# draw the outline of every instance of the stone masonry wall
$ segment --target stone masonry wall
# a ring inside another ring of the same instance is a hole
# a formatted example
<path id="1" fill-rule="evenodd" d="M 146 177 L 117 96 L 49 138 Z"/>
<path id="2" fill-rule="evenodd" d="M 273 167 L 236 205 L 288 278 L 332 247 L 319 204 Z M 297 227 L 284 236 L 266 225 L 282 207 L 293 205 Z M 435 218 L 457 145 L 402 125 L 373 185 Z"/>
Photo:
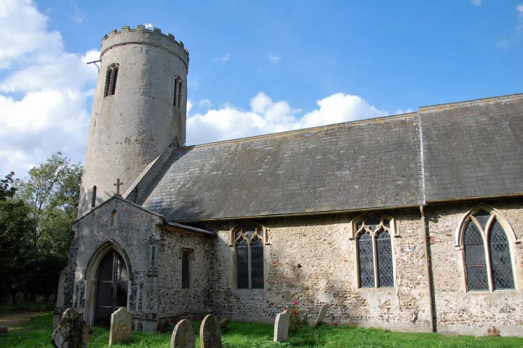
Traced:
<path id="1" fill-rule="evenodd" d="M 268 243 L 265 247 L 265 290 L 238 290 L 233 287 L 233 261 L 234 249 L 230 245 L 230 233 L 241 221 L 210 224 L 203 227 L 219 232 L 214 247 L 214 267 L 211 277 L 212 288 L 211 297 L 213 311 L 242 321 L 256 321 L 272 323 L 276 314 L 297 300 L 301 308 L 313 321 L 323 303 L 331 304 L 325 321 L 332 323 L 353 323 L 360 326 L 379 327 L 403 331 L 430 331 L 430 310 L 429 289 L 423 240 L 424 228 L 419 210 L 413 209 L 384 212 L 395 218 L 399 237 L 392 239 L 395 276 L 395 288 L 358 288 L 356 270 L 355 240 L 350 240 L 349 227 L 352 220 L 357 214 L 344 214 L 256 220 L 268 229 Z"/>
<path id="2" fill-rule="evenodd" d="M 74 225 L 75 233 L 75 240 L 74 244 L 78 246 L 77 254 L 69 256 L 77 259 L 69 262 L 75 266 L 75 279 L 73 305 L 75 309 L 84 312 L 84 318 L 91 324 L 94 317 L 94 306 L 96 294 L 95 275 L 97 271 L 92 267 L 93 261 L 101 259 L 106 252 L 98 252 L 107 245 L 117 245 L 129 269 L 129 294 L 128 307 L 133 316 L 135 328 L 151 331 L 156 329 L 158 260 L 158 243 L 160 239 L 160 231 L 157 225 L 163 221 L 161 217 L 150 213 L 119 198 L 113 198 L 80 220 Z M 113 211 L 117 212 L 116 223 L 111 226 L 110 222 Z"/>
<path id="3" fill-rule="evenodd" d="M 434 206 L 427 206 L 426 215 L 429 220 L 435 291 L 437 322 L 438 331 L 474 335 L 486 335 L 488 328 L 494 326 L 500 330 L 501 335 L 514 336 L 523 336 L 521 328 L 523 324 L 523 245 L 515 243 L 509 239 L 512 250 L 511 256 L 515 261 L 516 266 L 514 270 L 516 290 L 474 291 L 467 291 L 462 250 L 456 246 L 457 231 L 463 216 L 480 202 L 478 201 Z M 518 199 L 506 200 L 482 201 L 501 213 L 508 221 L 512 227 L 519 241 L 523 240 L 523 199 Z"/>
<path id="4" fill-rule="evenodd" d="M 209 274 L 211 270 L 211 251 L 213 236 L 184 231 L 179 229 L 164 228 L 159 246 L 159 266 L 158 279 L 159 285 L 158 318 L 174 318 L 186 315 L 209 312 L 208 298 L 210 293 Z M 193 259 L 190 263 L 191 279 L 189 289 L 182 289 L 182 249 L 193 249 Z"/>

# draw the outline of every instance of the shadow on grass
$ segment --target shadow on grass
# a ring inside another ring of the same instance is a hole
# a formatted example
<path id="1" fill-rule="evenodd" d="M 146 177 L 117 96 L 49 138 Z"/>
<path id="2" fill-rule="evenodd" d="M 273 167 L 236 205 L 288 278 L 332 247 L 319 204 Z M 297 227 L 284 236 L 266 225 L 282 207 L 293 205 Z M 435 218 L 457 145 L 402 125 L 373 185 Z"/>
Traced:
<path id="1" fill-rule="evenodd" d="M 358 348 L 371 348 L 375 347 L 398 348 L 456 348 L 493 347 L 497 348 L 514 347 L 523 347 L 523 338 L 509 337 L 476 338 L 472 336 L 446 337 L 436 333 L 401 333 L 375 329 L 358 328 L 346 325 L 335 326 L 321 325 L 316 328 L 304 327 L 296 334 L 289 337 L 289 342 L 283 343 L 273 343 L 273 325 L 241 322 L 231 322 L 227 328 L 222 331 L 223 348 L 241 348 L 254 347 L 258 348 L 295 347 L 320 348 L 318 347 L 337 348 L 351 347 Z M 50 338 L 53 331 L 52 327 L 53 313 L 49 312 L 40 315 L 30 320 L 21 330 L 11 331 L 4 337 L 0 337 L 0 347 L 30 348 L 35 347 L 51 347 Z M 170 346 L 171 332 L 160 334 L 137 332 L 133 332 L 130 342 L 117 344 L 115 346 L 138 348 L 165 348 Z M 109 336 L 109 330 L 94 327 L 92 338 L 89 343 L 89 348 L 107 348 Z M 193 322 L 196 338 L 196 347 L 199 347 L 199 330 L 200 322 Z"/>

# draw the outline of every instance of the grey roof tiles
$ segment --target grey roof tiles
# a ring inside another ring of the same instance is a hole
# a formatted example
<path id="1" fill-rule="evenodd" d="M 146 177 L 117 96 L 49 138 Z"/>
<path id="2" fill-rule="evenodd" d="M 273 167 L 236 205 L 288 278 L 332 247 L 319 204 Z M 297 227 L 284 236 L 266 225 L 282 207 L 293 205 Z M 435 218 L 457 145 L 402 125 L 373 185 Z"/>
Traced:
<path id="1" fill-rule="evenodd" d="M 421 205 L 429 202 L 519 194 L 523 194 L 523 94 L 482 100 L 421 108 L 419 113 L 414 113 L 347 123 L 176 149 L 151 184 L 145 199 L 137 203 L 174 221 L 184 221 L 239 218 L 389 208 Z"/>

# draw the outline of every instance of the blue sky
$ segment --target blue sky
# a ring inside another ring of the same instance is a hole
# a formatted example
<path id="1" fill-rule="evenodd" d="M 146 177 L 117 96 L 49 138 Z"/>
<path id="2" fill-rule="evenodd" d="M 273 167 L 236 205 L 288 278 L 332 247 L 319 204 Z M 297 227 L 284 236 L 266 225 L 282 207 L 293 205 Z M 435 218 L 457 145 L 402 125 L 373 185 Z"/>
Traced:
<path id="1" fill-rule="evenodd" d="M 421 106 L 523 92 L 523 72 L 521 60 L 523 53 L 523 0 L 373 1 L 120 1 L 44 1 L 0 0 L 0 48 L 0 71 L 0 121 L 5 125 L 0 133 L 0 177 L 12 169 L 23 177 L 28 168 L 60 150 L 75 161 L 83 161 L 93 90 L 97 75 L 96 67 L 84 65 L 86 61 L 96 59 L 102 37 L 111 30 L 127 25 L 148 24 L 173 34 L 184 42 L 190 53 L 189 86 L 188 144 L 214 141 L 417 110 Z"/>

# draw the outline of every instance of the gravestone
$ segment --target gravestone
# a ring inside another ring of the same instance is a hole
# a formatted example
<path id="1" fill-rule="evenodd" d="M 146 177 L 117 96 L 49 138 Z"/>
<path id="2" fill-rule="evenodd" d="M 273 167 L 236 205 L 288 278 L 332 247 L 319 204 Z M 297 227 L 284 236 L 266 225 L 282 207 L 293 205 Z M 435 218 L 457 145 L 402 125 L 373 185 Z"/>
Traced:
<path id="1" fill-rule="evenodd" d="M 122 307 L 111 314 L 111 320 L 109 338 L 109 347 L 118 342 L 125 342 L 129 340 L 132 332 L 132 316 L 129 312 L 126 307 Z"/>
<path id="2" fill-rule="evenodd" d="M 228 325 L 231 321 L 231 319 L 229 318 L 223 318 L 223 319 L 219 321 L 219 325 L 220 329 L 222 329 L 228 326 Z"/>
<path id="3" fill-rule="evenodd" d="M 0 326 L 0 337 L 5 336 L 8 332 L 8 327 L 6 326 Z"/>
<path id="4" fill-rule="evenodd" d="M 55 348 L 85 348 L 92 335 L 91 327 L 87 323 L 83 321 L 82 315 L 81 315 L 72 309 L 67 309 L 63 314 L 59 323 L 56 329 L 51 336 L 51 342 Z"/>
<path id="5" fill-rule="evenodd" d="M 315 327 L 321 323 L 322 323 L 324 319 L 329 306 L 328 304 L 324 304 L 321 308 L 319 313 L 314 323 L 313 327 Z"/>
<path id="6" fill-rule="evenodd" d="M 274 327 L 274 342 L 286 342 L 288 338 L 289 328 L 290 313 L 287 311 L 283 311 L 285 312 L 279 313 L 276 317 Z"/>
<path id="7" fill-rule="evenodd" d="M 216 315 L 209 314 L 203 319 L 200 329 L 200 340 L 201 348 L 221 348 L 222 346 L 221 338 L 221 334 L 218 321 Z"/>
<path id="8" fill-rule="evenodd" d="M 184 319 L 177 323 L 173 331 L 171 339 L 171 348 L 195 348 L 195 336 L 191 322 L 186 319 Z"/>

